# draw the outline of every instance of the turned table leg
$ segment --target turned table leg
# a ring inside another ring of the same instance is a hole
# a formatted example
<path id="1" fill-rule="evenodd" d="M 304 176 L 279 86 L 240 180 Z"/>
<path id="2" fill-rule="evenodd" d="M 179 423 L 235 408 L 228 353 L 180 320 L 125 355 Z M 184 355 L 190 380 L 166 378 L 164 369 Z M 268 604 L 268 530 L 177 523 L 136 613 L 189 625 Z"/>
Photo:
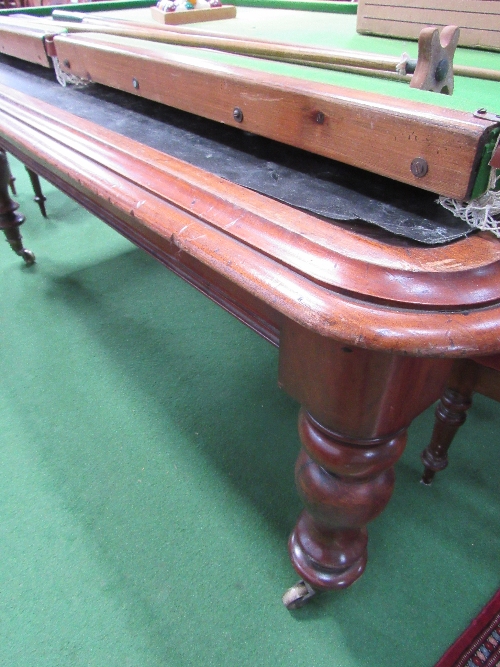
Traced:
<path id="1" fill-rule="evenodd" d="M 478 375 L 479 369 L 477 364 L 469 360 L 456 361 L 446 389 L 436 407 L 435 416 L 435 422 L 430 443 L 422 452 L 421 459 L 424 466 L 424 470 L 421 481 L 425 485 L 430 485 L 436 473 L 445 469 L 448 464 L 448 450 L 458 430 L 466 420 L 468 410 L 472 402 L 472 396 Z"/>
<path id="2" fill-rule="evenodd" d="M 323 427 L 305 410 L 301 410 L 299 420 L 299 432 L 303 448 L 296 463 L 296 484 L 306 509 L 301 515 L 289 540 L 289 549 L 293 565 L 302 578 L 317 590 L 348 587 L 362 574 L 366 566 L 368 537 L 366 525 L 380 514 L 390 499 L 394 486 L 394 465 L 402 453 L 406 443 L 406 431 L 401 432 L 393 437 L 354 442 Z"/>
<path id="3" fill-rule="evenodd" d="M 348 587 L 362 575 L 367 561 L 367 524 L 381 513 L 389 501 L 394 487 L 394 465 L 403 452 L 406 442 L 406 430 L 413 418 L 434 402 L 440 395 L 451 367 L 451 361 L 414 358 L 352 347 L 314 334 L 294 323 L 286 322 L 280 340 L 280 385 L 302 404 L 299 419 L 299 433 L 302 445 L 296 467 L 296 484 L 305 507 L 290 537 L 289 550 L 292 564 L 302 580 L 285 594 L 283 601 L 288 608 L 298 608 L 317 591 Z"/>
<path id="4" fill-rule="evenodd" d="M 27 167 L 26 168 L 35 195 L 34 200 L 38 205 L 40 209 L 41 213 L 44 218 L 47 218 L 45 203 L 46 199 L 41 188 L 40 180 L 38 174 Z"/>
<path id="5" fill-rule="evenodd" d="M 11 177 L 5 150 L 0 149 L 0 229 L 5 235 L 7 240 L 14 252 L 23 258 L 27 265 L 32 265 L 35 261 L 35 256 L 31 251 L 24 248 L 19 228 L 26 218 L 17 211 L 19 204 L 10 198 L 8 189 L 11 181 Z"/>

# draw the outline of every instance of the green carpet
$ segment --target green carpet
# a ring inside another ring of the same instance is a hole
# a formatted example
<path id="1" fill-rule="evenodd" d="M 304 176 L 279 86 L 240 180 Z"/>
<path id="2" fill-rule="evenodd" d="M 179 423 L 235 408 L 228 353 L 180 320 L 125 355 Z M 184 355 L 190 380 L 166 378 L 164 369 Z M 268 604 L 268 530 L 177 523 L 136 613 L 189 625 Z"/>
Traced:
<path id="1" fill-rule="evenodd" d="M 301 508 L 293 484 L 293 466 L 299 446 L 296 424 L 298 406 L 277 388 L 277 350 L 44 182 L 49 219 L 41 219 L 23 167 L 11 160 L 23 212 L 28 219 L 21 229 L 27 246 L 37 254 L 37 265 L 28 269 L 4 242 L 0 244 L 0 665 L 8 667 L 127 667 L 194 666 L 431 667 L 499 586 L 498 475 L 500 406 L 479 396 L 453 447 L 453 462 L 430 489 L 419 485 L 419 453 L 430 435 L 433 417 L 430 409 L 412 425 L 408 447 L 397 468 L 397 488 L 387 511 L 371 525 L 368 569 L 352 589 L 320 597 L 303 610 L 291 613 L 281 606 L 281 593 L 296 580 L 286 552 L 286 539 Z"/>

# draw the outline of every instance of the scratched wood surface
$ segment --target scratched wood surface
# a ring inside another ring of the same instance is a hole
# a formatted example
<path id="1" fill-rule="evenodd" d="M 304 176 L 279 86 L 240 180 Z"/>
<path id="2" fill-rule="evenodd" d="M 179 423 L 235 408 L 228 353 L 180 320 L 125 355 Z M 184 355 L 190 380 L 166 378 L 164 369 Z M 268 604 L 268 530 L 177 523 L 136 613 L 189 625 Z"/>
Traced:
<path id="1" fill-rule="evenodd" d="M 54 43 L 63 67 L 69 73 L 246 130 L 422 188 L 458 199 L 466 199 L 470 194 L 485 139 L 493 124 L 464 113 L 402 100 L 394 100 L 371 94 L 227 65 L 216 67 L 195 55 L 187 57 L 150 48 L 147 42 L 109 36 L 81 35 L 56 36 Z M 424 158 L 430 167 L 421 179 L 411 172 L 411 162 L 418 157 Z M 241 110 L 241 121 L 234 117 L 235 108 Z"/>
<path id="2" fill-rule="evenodd" d="M 1 86 L 0 91 L 0 144 L 189 280 L 227 308 L 247 312 L 249 324 L 253 313 L 277 332 L 286 317 L 325 336 L 371 348 L 422 355 L 470 356 L 496 352 L 499 347 L 500 307 L 500 242 L 485 232 L 440 248 L 403 247 L 369 238 L 318 219 L 233 184 L 103 128 Z"/>

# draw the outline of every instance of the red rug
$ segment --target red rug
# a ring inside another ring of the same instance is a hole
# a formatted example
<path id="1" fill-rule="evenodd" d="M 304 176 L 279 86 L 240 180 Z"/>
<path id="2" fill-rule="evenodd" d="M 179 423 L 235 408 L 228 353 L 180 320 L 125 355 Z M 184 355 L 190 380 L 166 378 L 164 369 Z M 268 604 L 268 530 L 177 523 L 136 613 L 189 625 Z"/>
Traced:
<path id="1" fill-rule="evenodd" d="M 499 590 L 466 630 L 448 650 L 440 660 L 435 667 L 500 667 L 500 590 Z"/>

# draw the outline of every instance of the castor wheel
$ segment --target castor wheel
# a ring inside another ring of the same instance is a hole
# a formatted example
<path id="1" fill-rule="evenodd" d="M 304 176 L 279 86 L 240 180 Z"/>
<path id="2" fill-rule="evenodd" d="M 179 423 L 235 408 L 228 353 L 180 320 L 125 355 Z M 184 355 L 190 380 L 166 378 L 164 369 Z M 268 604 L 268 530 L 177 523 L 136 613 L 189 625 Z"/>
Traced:
<path id="1" fill-rule="evenodd" d="M 301 580 L 295 585 L 288 589 L 282 597 L 283 604 L 290 610 L 298 609 L 308 602 L 311 598 L 315 596 L 317 592 L 305 581 Z"/>
<path id="2" fill-rule="evenodd" d="M 27 266 L 30 266 L 35 263 L 35 256 L 33 252 L 27 249 L 23 249 L 20 254 Z"/>

